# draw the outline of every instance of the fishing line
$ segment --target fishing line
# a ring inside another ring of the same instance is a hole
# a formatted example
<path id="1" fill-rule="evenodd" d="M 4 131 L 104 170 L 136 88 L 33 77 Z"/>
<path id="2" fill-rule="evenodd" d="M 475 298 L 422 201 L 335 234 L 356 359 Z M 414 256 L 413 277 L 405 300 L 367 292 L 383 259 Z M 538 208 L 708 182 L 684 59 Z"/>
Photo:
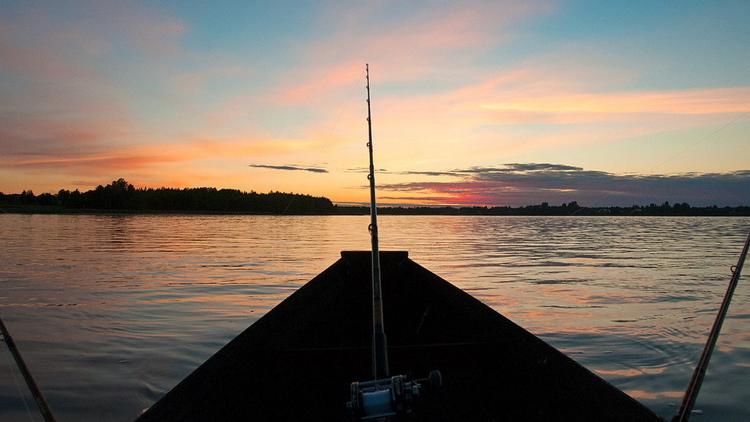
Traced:
<path id="1" fill-rule="evenodd" d="M 704 142 L 710 139 L 720 132 L 734 124 L 750 114 L 750 110 L 739 114 L 711 132 L 699 138 L 683 148 L 679 152 L 651 167 L 653 171 L 657 171 L 669 162 L 682 155 L 699 144 Z M 577 215 L 582 212 L 582 207 L 567 214 L 571 216 Z M 610 194 L 602 197 L 602 200 L 607 200 L 619 196 L 615 194 Z M 725 193 L 735 199 L 742 200 L 739 197 L 728 191 L 724 190 Z"/>
<path id="2" fill-rule="evenodd" d="M 702 137 L 690 144 L 686 146 L 677 153 L 659 163 L 655 166 L 653 166 L 654 169 L 658 169 L 663 166 L 667 163 L 673 160 L 699 144 L 702 143 L 748 115 L 750 115 L 750 110 L 739 114 L 729 121 L 720 127 Z"/>
<path id="3" fill-rule="evenodd" d="M 664 160 L 655 166 L 656 170 L 662 167 L 667 163 L 684 154 L 689 150 L 710 139 L 718 133 L 731 126 L 745 117 L 750 115 L 750 111 L 746 111 L 738 114 L 732 119 L 720 127 L 700 138 L 685 147 L 680 151 L 671 157 Z M 740 197 L 725 189 L 721 189 L 722 192 L 741 203 L 742 199 Z"/>

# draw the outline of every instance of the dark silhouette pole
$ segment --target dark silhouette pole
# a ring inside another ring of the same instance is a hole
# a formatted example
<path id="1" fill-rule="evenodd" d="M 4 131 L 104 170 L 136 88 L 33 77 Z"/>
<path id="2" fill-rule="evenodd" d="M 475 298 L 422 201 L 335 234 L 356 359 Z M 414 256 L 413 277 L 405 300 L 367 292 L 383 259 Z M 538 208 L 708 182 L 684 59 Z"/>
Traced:
<path id="1" fill-rule="evenodd" d="M 28 387 L 32 394 L 45 421 L 46 422 L 55 422 L 55 419 L 50 410 L 48 405 L 17 348 L 13 339 L 0 317 L 0 331 L 12 355 L 24 378 Z"/>
<path id="2" fill-rule="evenodd" d="M 725 294 L 721 305 L 705 346 L 687 389 L 681 406 L 677 414 L 672 420 L 672 422 L 687 422 L 693 408 L 703 380 L 714 348 L 716 344 L 723 322 L 727 314 L 731 299 L 740 277 L 741 272 L 750 244 L 750 233 L 748 233 L 744 246 L 739 258 L 737 265 L 732 268 L 733 274 Z"/>
<path id="3" fill-rule="evenodd" d="M 372 246 L 372 286 L 373 334 L 373 375 L 375 379 L 387 378 L 389 374 L 386 339 L 384 330 L 380 268 L 379 250 L 378 241 L 377 212 L 375 190 L 375 173 L 373 157 L 371 107 L 369 73 L 369 64 L 366 64 L 366 77 L 368 121 L 368 140 L 367 144 L 369 152 L 369 172 L 368 177 L 370 184 L 370 196 L 371 222 L 369 226 Z"/>

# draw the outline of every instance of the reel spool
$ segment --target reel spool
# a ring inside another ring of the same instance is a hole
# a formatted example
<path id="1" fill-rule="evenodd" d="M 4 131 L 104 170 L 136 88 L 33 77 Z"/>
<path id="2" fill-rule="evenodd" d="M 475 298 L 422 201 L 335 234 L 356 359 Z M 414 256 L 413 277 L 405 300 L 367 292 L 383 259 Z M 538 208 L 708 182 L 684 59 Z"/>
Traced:
<path id="1" fill-rule="evenodd" d="M 350 388 L 351 397 L 347 407 L 353 420 L 358 421 L 374 420 L 396 416 L 411 415 L 414 411 L 414 404 L 425 395 L 426 390 L 436 389 L 442 386 L 442 375 L 438 370 L 432 370 L 426 379 L 409 380 L 405 375 L 398 375 L 382 379 L 359 382 L 352 382 Z"/>

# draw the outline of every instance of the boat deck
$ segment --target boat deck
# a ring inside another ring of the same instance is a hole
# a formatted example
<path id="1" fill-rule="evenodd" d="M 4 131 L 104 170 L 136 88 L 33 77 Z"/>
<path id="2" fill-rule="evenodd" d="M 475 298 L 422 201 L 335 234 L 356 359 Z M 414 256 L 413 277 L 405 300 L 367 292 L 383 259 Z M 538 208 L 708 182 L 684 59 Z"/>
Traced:
<path id="1" fill-rule="evenodd" d="M 557 350 L 466 293 L 409 259 L 407 252 L 381 252 L 383 298 L 391 373 L 423 377 L 431 370 L 438 369 L 443 373 L 444 388 L 423 402 L 413 420 L 440 421 L 562 420 L 660 421 L 653 412 Z M 347 420 L 345 405 L 349 398 L 349 383 L 371 379 L 371 252 L 341 252 L 341 258 L 236 337 L 169 392 L 140 417 L 137 421 L 205 421 L 209 420 L 280 421 L 325 421 Z"/>

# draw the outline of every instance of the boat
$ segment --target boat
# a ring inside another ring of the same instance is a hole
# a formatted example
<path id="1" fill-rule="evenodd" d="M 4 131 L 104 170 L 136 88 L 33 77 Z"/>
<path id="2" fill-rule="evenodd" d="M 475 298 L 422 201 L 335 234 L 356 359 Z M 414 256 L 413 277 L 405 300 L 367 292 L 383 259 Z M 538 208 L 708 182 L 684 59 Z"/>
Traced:
<path id="1" fill-rule="evenodd" d="M 442 372 L 443 386 L 427 393 L 405 420 L 448 421 L 590 420 L 607 421 L 660 421 L 651 410 L 540 339 L 465 292 L 410 259 L 407 252 L 380 252 L 384 322 L 388 336 L 388 358 L 392 372 L 417 377 L 437 368 Z M 341 258 L 239 334 L 141 415 L 136 422 L 177 421 L 344 421 L 350 418 L 346 408 L 352 380 L 370 378 L 372 369 L 371 251 L 341 252 Z"/>
<path id="2" fill-rule="evenodd" d="M 660 421 L 652 411 L 521 327 L 410 259 L 407 251 L 381 252 L 379 247 L 373 152 L 369 68 L 366 64 L 368 128 L 371 251 L 341 252 L 341 258 L 233 339 L 141 415 L 136 422 L 201 421 L 400 421 L 404 420 L 445 421 L 557 420 Z M 429 378 L 418 377 L 429 372 Z"/>

